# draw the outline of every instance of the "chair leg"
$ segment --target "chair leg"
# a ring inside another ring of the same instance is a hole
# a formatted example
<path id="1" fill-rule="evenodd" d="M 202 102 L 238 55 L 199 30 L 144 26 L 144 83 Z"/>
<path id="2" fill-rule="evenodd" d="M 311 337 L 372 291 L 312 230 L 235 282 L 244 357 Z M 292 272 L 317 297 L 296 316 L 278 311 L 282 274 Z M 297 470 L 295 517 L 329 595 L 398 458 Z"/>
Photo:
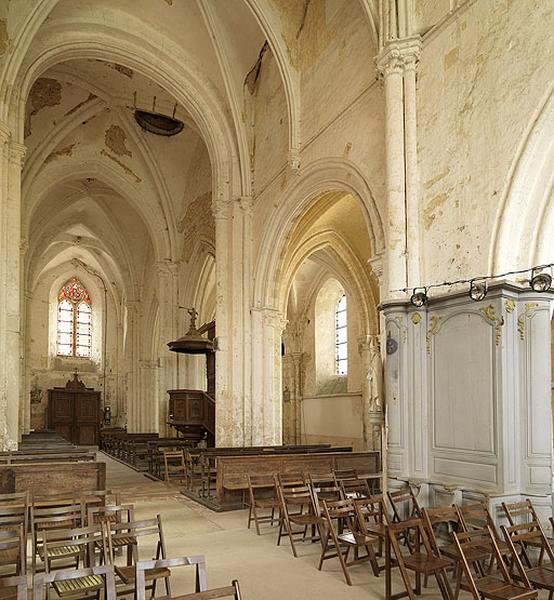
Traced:
<path id="1" fill-rule="evenodd" d="M 259 521 L 255 504 L 254 502 L 252 508 L 255 523 L 256 531 L 256 532 L 258 536 L 262 534 L 260 532 Z"/>

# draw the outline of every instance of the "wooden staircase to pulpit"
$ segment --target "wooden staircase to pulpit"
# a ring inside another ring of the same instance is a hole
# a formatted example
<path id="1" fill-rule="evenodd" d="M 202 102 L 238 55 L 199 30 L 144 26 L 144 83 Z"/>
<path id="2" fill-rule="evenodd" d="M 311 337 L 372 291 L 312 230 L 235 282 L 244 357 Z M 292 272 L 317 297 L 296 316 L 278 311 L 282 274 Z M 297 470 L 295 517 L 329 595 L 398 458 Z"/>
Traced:
<path id="1" fill-rule="evenodd" d="M 181 438 L 188 439 L 194 443 L 198 443 L 207 433 L 207 445 L 210 447 L 215 445 L 215 401 L 209 394 L 201 390 L 177 389 L 179 390 L 168 390 L 169 398 L 169 417 L 168 424 L 176 429 L 179 433 Z"/>

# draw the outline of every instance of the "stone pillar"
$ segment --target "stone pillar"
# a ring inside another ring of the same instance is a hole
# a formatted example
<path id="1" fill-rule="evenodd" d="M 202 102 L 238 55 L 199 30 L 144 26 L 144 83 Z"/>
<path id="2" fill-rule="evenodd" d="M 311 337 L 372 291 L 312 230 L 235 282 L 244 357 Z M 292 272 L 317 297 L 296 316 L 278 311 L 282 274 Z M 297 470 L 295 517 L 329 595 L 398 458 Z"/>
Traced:
<path id="1" fill-rule="evenodd" d="M 139 307 L 137 302 L 133 301 L 127 301 L 125 307 L 127 315 L 127 327 L 126 340 L 124 354 L 126 358 L 127 369 L 126 386 L 126 403 L 125 401 L 126 422 L 128 431 L 137 433 L 142 431 L 142 421 L 144 413 L 141 404 L 142 395 L 139 365 L 139 353 L 140 343 L 139 339 L 140 323 Z"/>
<path id="2" fill-rule="evenodd" d="M 161 436 L 168 435 L 170 430 L 167 422 L 169 415 L 168 408 L 170 400 L 166 390 L 177 389 L 178 373 L 178 363 L 179 357 L 176 353 L 169 350 L 166 344 L 180 336 L 178 324 L 178 307 L 179 303 L 178 292 L 178 265 L 168 260 L 157 263 L 159 298 L 159 347 L 143 347 L 142 352 L 143 364 L 148 364 L 150 369 L 153 362 L 161 369 L 156 375 L 156 384 L 148 382 L 147 389 L 156 388 L 157 407 L 155 411 L 150 411 L 151 416 L 155 419 L 155 423 L 149 423 L 147 431 L 158 431 Z M 144 323 L 143 329 L 151 325 Z M 146 401 L 155 402 L 154 397 Z"/>
<path id="3" fill-rule="evenodd" d="M 286 322 L 280 312 L 274 309 L 266 308 L 252 308 L 252 315 L 252 436 L 252 445 L 278 445 L 282 443 L 282 371 L 281 338 Z"/>
<path id="4" fill-rule="evenodd" d="M 537 293 L 526 287 L 508 283 L 490 285 L 487 297 L 481 302 L 473 302 L 465 291 L 431 299 L 426 311 L 417 310 L 406 299 L 384 303 L 387 337 L 386 369 L 388 436 L 388 467 L 390 473 L 400 479 L 424 482 L 430 491 L 429 502 L 446 490 L 457 490 L 457 497 L 465 500 L 486 499 L 497 518 L 502 500 L 516 501 L 530 495 L 542 515 L 550 514 L 552 502 L 551 347 L 551 304 L 554 294 Z"/>
<path id="5" fill-rule="evenodd" d="M 250 197 L 240 197 L 230 201 L 219 199 L 213 205 L 216 229 L 216 331 L 217 335 L 216 378 L 216 446 L 252 446 L 251 359 L 251 319 L 249 304 L 251 294 L 252 202 Z"/>
<path id="6" fill-rule="evenodd" d="M 421 42 L 418 36 L 400 39 L 394 38 L 386 42 L 377 60 L 377 65 L 384 79 L 385 101 L 386 184 L 387 204 L 386 235 L 387 253 L 385 274 L 387 279 L 387 289 L 391 297 L 400 296 L 390 291 L 419 284 L 419 226 L 417 176 L 416 101 L 415 86 L 416 68 L 419 58 Z M 409 240 L 410 256 L 408 256 L 408 241 Z"/>
<path id="7" fill-rule="evenodd" d="M 0 124 L 0 297 L 0 374 L 0 450 L 16 450 L 20 435 L 20 426 L 19 411 L 22 382 L 21 341 L 21 259 L 20 251 L 21 237 L 21 175 L 22 163 L 25 153 L 25 147 L 15 142 L 7 128 Z"/>

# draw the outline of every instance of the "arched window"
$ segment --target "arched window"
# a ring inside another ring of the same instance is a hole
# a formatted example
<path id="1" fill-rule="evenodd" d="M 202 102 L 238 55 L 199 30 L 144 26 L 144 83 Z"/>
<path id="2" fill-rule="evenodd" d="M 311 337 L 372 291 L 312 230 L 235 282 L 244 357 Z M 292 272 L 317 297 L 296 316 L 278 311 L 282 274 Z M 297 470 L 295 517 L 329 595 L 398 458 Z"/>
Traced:
<path id="1" fill-rule="evenodd" d="M 91 301 L 89 293 L 77 278 L 73 277 L 63 285 L 58 294 L 57 329 L 57 355 L 62 356 L 90 358 L 92 343 L 92 318 Z"/>
<path id="2" fill-rule="evenodd" d="M 348 361 L 347 356 L 347 300 L 346 295 L 343 294 L 335 308 L 335 353 L 336 375 L 347 375 L 347 365 Z"/>

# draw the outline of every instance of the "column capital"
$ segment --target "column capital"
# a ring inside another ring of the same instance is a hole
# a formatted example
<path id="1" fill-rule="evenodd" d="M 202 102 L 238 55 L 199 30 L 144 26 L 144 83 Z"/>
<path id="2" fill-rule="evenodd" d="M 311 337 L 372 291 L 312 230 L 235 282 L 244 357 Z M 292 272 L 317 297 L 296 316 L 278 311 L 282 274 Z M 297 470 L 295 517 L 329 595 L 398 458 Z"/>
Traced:
<path id="1" fill-rule="evenodd" d="M 156 265 L 159 275 L 168 276 L 172 276 L 177 275 L 178 271 L 178 264 L 169 259 L 165 259 L 167 260 L 157 261 Z"/>
<path id="2" fill-rule="evenodd" d="M 367 260 L 367 263 L 370 267 L 372 272 L 375 276 L 378 282 L 379 286 L 381 286 L 383 282 L 384 269 L 383 260 L 383 254 L 379 254 Z"/>
<path id="3" fill-rule="evenodd" d="M 394 74 L 401 74 L 406 70 L 411 69 L 416 70 L 421 53 L 421 39 L 419 35 L 401 39 L 389 41 L 376 58 L 376 64 L 377 68 L 384 77 Z"/>
<path id="4" fill-rule="evenodd" d="M 274 328 L 281 335 L 289 321 L 283 317 L 282 313 L 278 310 L 274 308 L 264 307 L 253 307 L 250 312 L 255 312 L 261 314 L 262 320 L 264 326 L 268 326 Z"/>
<path id="5" fill-rule="evenodd" d="M 235 206 L 242 210 L 246 214 L 252 214 L 253 206 L 253 201 L 252 196 L 239 196 L 234 199 Z"/>
<path id="6" fill-rule="evenodd" d="M 25 154 L 26 156 L 27 147 L 23 144 L 17 143 L 12 140 L 9 144 L 9 161 L 18 164 L 22 167 L 24 162 Z"/>
<path id="7" fill-rule="evenodd" d="M 212 203 L 212 212 L 215 220 L 230 220 L 232 213 L 232 204 L 230 201 L 222 199 L 215 199 Z"/>

